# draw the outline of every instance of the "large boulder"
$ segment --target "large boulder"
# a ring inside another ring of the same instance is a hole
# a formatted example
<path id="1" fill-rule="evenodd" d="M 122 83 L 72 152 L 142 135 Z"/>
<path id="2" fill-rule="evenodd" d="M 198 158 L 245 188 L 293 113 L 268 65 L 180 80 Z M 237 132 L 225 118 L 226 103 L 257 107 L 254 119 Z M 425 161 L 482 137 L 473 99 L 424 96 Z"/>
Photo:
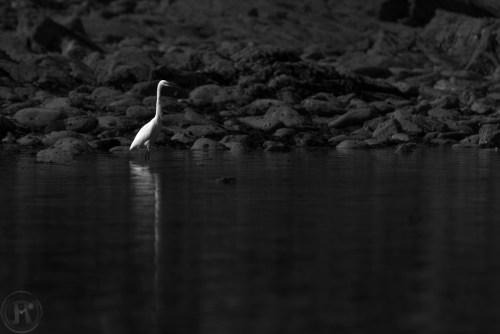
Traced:
<path id="1" fill-rule="evenodd" d="M 67 137 L 59 140 L 53 145 L 46 149 L 42 150 L 37 153 L 36 160 L 40 162 L 65 163 L 69 163 L 73 161 L 76 156 L 90 153 L 94 150 L 84 141 L 76 138 Z"/>
<path id="2" fill-rule="evenodd" d="M 25 108 L 17 111 L 14 117 L 20 124 L 26 127 L 36 131 L 43 129 L 44 127 L 61 118 L 62 118 L 63 114 L 60 110 L 56 109 L 34 108 Z"/>

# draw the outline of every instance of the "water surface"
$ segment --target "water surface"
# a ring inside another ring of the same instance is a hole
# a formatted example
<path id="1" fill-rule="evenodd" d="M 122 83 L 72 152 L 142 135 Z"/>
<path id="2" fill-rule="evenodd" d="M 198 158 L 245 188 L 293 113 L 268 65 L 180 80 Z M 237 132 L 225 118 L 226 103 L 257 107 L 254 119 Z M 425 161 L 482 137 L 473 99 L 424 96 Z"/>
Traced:
<path id="1" fill-rule="evenodd" d="M 148 165 L 137 155 L 130 157 L 97 156 L 68 165 L 35 164 L 32 157 L 0 157 L 0 299 L 17 290 L 29 290 L 41 300 L 45 314 L 35 333 L 224 333 L 491 333 L 500 331 L 500 225 L 498 221 L 500 206 L 500 153 L 489 151 L 428 149 L 408 155 L 395 155 L 392 150 L 368 151 L 297 151 L 289 153 L 260 152 L 243 155 L 200 153 L 185 151 L 154 152 Z M 221 184 L 213 181 L 219 177 L 236 177 L 236 184 Z"/>

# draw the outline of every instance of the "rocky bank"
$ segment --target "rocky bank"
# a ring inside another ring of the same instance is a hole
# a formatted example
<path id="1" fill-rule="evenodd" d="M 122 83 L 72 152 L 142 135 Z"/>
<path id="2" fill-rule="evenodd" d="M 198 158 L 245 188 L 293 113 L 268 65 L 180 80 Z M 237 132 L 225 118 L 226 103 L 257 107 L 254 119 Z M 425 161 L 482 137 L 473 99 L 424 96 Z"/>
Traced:
<path id="1" fill-rule="evenodd" d="M 345 5 L 343 1 L 275 1 L 236 5 L 227 2 L 157 1 L 57 1 L 13 0 L 0 6 L 2 16 L 0 42 L 0 154 L 33 153 L 38 161 L 69 163 L 77 156 L 99 152 L 123 155 L 140 127 L 154 115 L 156 85 L 161 78 L 177 83 L 180 88 L 163 88 L 163 130 L 156 146 L 182 149 L 245 152 L 251 150 L 286 151 L 294 148 L 329 147 L 340 149 L 371 149 L 394 146 L 401 154 L 424 146 L 443 145 L 459 148 L 491 148 L 500 146 L 500 22 L 493 7 L 469 9 L 457 6 L 458 13 L 439 3 L 423 17 L 417 0 L 403 13 L 398 1 L 370 1 L 368 7 Z"/>

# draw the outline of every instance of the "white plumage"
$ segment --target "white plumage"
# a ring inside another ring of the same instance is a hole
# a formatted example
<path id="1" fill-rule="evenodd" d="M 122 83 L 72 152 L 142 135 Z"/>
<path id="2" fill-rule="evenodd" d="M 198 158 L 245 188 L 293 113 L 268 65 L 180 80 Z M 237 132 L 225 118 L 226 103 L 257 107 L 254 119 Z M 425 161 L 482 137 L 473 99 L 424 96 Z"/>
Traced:
<path id="1" fill-rule="evenodd" d="M 145 160 L 149 160 L 150 153 L 149 153 L 151 145 L 156 141 L 160 134 L 162 125 L 161 112 L 161 86 L 173 86 L 173 84 L 165 80 L 161 80 L 158 84 L 157 89 L 157 95 L 156 110 L 155 117 L 142 127 L 136 135 L 130 147 L 130 150 L 137 148 L 140 149 L 146 147 Z"/>

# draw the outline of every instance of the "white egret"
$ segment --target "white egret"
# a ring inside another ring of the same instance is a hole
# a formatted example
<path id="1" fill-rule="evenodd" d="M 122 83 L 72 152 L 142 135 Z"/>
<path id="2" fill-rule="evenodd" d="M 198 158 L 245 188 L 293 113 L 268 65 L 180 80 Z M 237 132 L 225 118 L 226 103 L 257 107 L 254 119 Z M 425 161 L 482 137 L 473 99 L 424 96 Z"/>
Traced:
<path id="1" fill-rule="evenodd" d="M 147 162 L 150 157 L 150 153 L 149 153 L 151 145 L 158 137 L 161 131 L 162 124 L 162 120 L 161 113 L 162 115 L 161 98 L 161 87 L 168 86 L 175 87 L 176 85 L 172 83 L 165 80 L 162 80 L 158 83 L 157 90 L 156 113 L 154 118 L 142 127 L 137 134 L 134 139 L 130 147 L 130 150 L 137 148 L 146 148 L 145 159 Z"/>

